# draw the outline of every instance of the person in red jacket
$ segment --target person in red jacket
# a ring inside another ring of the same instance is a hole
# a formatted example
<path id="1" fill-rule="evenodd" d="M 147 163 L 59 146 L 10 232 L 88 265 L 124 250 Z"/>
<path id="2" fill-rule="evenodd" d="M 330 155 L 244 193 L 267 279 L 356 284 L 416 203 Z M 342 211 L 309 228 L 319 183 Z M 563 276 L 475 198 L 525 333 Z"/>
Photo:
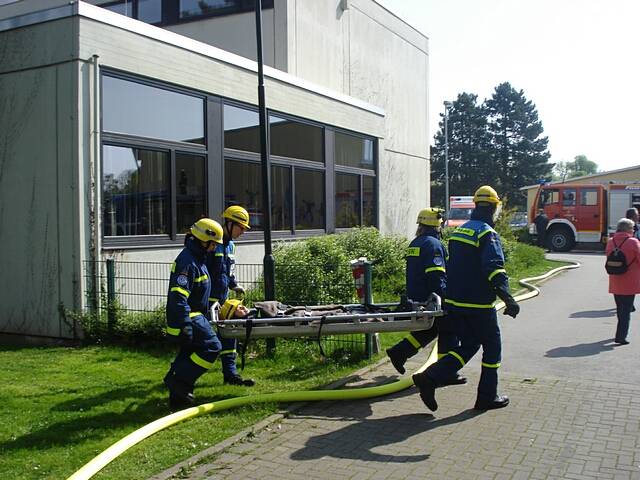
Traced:
<path id="1" fill-rule="evenodd" d="M 628 267 L 626 272 L 622 274 L 609 274 L 609 292 L 614 295 L 618 320 L 614 342 L 621 345 L 630 344 L 627 339 L 631 314 L 633 307 L 635 295 L 640 293 L 640 241 L 634 237 L 634 222 L 626 217 L 618 220 L 616 232 L 607 244 L 606 255 L 608 255 L 616 248 L 620 249 L 624 255 Z"/>

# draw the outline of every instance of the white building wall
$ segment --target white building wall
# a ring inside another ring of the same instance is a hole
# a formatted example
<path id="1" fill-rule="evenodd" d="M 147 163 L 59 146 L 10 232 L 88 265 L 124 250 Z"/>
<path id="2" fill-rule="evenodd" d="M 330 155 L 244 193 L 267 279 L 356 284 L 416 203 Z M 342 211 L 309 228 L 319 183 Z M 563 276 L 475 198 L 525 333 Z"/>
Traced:
<path id="1" fill-rule="evenodd" d="M 73 337 L 73 322 L 58 314 L 63 309 L 77 310 L 82 293 L 81 255 L 85 252 L 79 238 L 80 219 L 76 217 L 78 205 L 77 155 L 74 147 L 76 112 L 76 76 L 79 66 L 73 59 L 74 47 L 72 21 L 67 19 L 2 34 L 0 43 L 0 167 L 0 260 L 5 276 L 0 294 L 0 332 L 7 334 L 30 334 L 49 337 Z"/>
<path id="2" fill-rule="evenodd" d="M 429 204 L 428 121 L 428 39 L 413 29 L 372 0 L 349 0 L 345 11 L 339 6 L 344 2 L 308 0 L 288 0 L 289 74 L 315 81 L 354 97 L 379 106 L 385 110 L 384 142 L 379 155 L 380 177 L 386 179 L 380 193 L 379 213 L 380 229 L 386 233 L 413 234 L 416 213 Z"/>

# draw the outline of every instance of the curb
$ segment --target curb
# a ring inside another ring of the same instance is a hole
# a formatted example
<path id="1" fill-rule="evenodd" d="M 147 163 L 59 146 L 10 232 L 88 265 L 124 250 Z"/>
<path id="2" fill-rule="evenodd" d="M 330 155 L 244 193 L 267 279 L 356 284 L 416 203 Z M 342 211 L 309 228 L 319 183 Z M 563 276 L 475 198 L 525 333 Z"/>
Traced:
<path id="1" fill-rule="evenodd" d="M 148 480 L 170 480 L 183 477 L 176 477 L 179 472 L 190 469 L 203 459 L 220 453 L 231 446 L 244 440 L 267 428 L 271 425 L 311 403 L 312 402 L 298 402 L 289 405 L 281 410 L 281 412 L 273 414 L 257 423 L 246 428 L 232 436 L 161 472 L 149 478 Z M 322 387 L 321 390 L 333 390 L 344 386 L 355 377 L 363 375 L 389 362 L 388 358 L 385 356 L 373 364 L 363 367 L 350 375 L 342 378 Z"/>

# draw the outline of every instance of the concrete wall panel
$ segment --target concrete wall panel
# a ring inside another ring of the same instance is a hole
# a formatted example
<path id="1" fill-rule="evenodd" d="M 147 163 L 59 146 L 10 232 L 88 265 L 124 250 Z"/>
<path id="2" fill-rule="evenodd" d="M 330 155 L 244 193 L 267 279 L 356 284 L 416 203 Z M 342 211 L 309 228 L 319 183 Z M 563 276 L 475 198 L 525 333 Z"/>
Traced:
<path id="1" fill-rule="evenodd" d="M 257 105 L 257 76 L 254 72 L 170 45 L 161 43 L 134 33 L 82 18 L 80 22 L 80 58 L 88 59 L 95 54 L 99 55 L 101 65 L 160 80 Z M 268 77 L 266 81 L 266 95 L 268 107 L 280 111 L 376 136 L 382 136 L 384 119 L 379 115 Z"/>
<path id="2" fill-rule="evenodd" d="M 70 205 L 59 207 L 70 195 L 71 185 L 69 168 L 72 160 L 70 138 L 59 140 L 58 132 L 69 128 L 70 119 L 66 110 L 73 104 L 71 87 L 63 95 L 59 87 L 71 82 L 73 65 L 67 64 L 61 66 L 0 75 L 0 130 L 4 133 L 0 137 L 0 259 L 7 280 L 0 292 L 0 328 L 3 332 L 52 336 L 69 336 L 69 329 L 57 315 L 60 302 L 73 302 L 72 285 L 74 277 L 73 266 L 69 261 L 69 252 L 59 249 L 71 239 Z M 63 155 L 63 164 L 58 163 L 58 155 Z"/>
<path id="3" fill-rule="evenodd" d="M 68 61 L 74 57 L 74 40 L 76 31 L 74 18 L 65 18 L 57 20 L 0 33 L 0 73 L 26 69 Z"/>
<path id="4" fill-rule="evenodd" d="M 405 235 L 411 238 L 415 232 L 415 219 L 419 210 L 428 206 L 429 202 L 429 168 L 426 160 L 405 155 L 398 153 L 387 151 L 385 157 L 386 161 L 380 164 L 379 178 L 384 179 L 384 182 L 380 189 L 380 231 L 387 234 L 391 233 Z"/>

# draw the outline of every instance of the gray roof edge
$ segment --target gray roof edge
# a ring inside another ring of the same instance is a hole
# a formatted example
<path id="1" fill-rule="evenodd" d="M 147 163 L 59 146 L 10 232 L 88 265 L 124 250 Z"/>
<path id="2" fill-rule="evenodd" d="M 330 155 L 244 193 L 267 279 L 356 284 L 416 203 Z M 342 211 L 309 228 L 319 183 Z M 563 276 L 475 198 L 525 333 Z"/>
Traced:
<path id="1" fill-rule="evenodd" d="M 184 36 L 110 11 L 81 1 L 77 1 L 70 4 L 29 13 L 15 17 L 0 20 L 0 32 L 77 15 L 135 33 L 150 38 L 247 70 L 257 73 L 258 67 L 257 62 L 196 40 Z M 342 103 L 347 104 L 380 116 L 385 116 L 384 109 L 361 100 L 313 83 L 271 67 L 264 66 L 264 76 Z"/>
<path id="2" fill-rule="evenodd" d="M 634 165 L 636 166 L 626 167 L 619 169 L 608 171 L 600 172 L 593 174 L 586 175 L 578 177 L 574 177 L 567 179 L 572 181 L 586 179 L 595 177 L 603 175 L 613 174 L 625 172 L 631 170 L 640 168 L 640 165 Z M 525 186 L 518 188 L 522 191 L 538 187 L 541 184 L 534 184 Z M 553 181 L 544 184 L 561 184 L 566 182 L 566 179 L 565 182 L 559 181 Z"/>

